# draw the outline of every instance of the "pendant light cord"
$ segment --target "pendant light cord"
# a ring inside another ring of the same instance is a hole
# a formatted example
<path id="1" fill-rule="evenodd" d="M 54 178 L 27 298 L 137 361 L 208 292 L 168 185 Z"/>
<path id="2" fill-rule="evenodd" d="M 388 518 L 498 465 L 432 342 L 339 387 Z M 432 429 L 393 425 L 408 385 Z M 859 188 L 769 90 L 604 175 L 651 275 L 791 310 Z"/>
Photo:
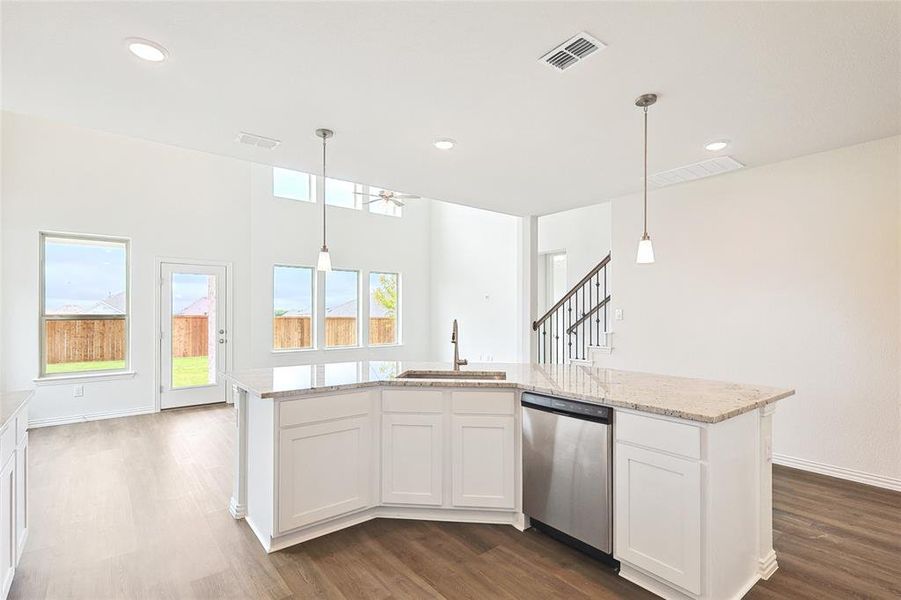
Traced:
<path id="1" fill-rule="evenodd" d="M 323 242 L 322 246 L 323 250 L 327 248 L 326 237 L 326 138 L 323 134 L 322 141 L 322 216 L 322 220 L 323 234 L 322 238 Z"/>
<path id="2" fill-rule="evenodd" d="M 643 107 L 644 115 L 644 193 L 643 191 L 644 199 L 644 226 L 643 239 L 648 238 L 647 223 L 647 157 L 648 137 L 647 133 L 648 111 L 648 106 Z"/>

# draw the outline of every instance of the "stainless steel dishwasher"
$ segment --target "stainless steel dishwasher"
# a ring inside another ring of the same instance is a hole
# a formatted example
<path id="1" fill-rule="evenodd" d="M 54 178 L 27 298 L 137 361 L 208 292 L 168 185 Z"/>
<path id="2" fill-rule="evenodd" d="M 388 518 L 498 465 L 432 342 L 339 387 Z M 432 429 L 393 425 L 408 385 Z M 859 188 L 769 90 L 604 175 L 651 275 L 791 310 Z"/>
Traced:
<path id="1" fill-rule="evenodd" d="M 522 429 L 523 441 L 523 511 L 531 520 L 532 525 L 558 539 L 607 562 L 616 565 L 612 558 L 612 410 L 608 407 L 523 392 L 521 400 L 523 411 Z"/>

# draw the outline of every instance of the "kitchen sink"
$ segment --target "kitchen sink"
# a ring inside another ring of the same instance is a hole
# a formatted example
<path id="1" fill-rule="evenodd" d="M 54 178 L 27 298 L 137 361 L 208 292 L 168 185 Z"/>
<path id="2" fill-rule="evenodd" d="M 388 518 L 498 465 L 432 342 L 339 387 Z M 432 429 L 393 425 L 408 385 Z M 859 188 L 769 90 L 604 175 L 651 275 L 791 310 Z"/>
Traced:
<path id="1" fill-rule="evenodd" d="M 463 380 L 482 380 L 501 381 L 506 380 L 506 372 L 502 371 L 465 371 L 443 370 L 408 370 L 399 374 L 395 379 L 440 379 Z"/>

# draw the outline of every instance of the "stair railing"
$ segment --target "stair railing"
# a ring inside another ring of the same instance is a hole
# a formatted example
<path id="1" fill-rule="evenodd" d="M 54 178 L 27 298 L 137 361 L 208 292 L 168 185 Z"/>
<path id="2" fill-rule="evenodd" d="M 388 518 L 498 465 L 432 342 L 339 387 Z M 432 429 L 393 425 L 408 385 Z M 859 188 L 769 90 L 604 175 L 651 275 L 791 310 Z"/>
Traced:
<path id="1" fill-rule="evenodd" d="M 565 364 L 573 360 L 587 360 L 588 350 L 591 346 L 606 345 L 608 330 L 608 305 L 611 299 L 607 289 L 607 266 L 611 259 L 610 253 L 592 269 L 541 317 L 532 323 L 532 328 L 537 334 L 537 359 L 539 363 Z"/>

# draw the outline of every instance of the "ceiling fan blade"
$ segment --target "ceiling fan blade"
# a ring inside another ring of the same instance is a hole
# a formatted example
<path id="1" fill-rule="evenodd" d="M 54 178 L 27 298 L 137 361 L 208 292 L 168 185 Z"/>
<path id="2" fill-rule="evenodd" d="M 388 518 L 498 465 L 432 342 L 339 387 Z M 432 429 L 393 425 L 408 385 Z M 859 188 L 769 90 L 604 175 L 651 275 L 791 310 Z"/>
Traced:
<path id="1" fill-rule="evenodd" d="M 395 206 L 400 207 L 404 207 L 405 205 L 405 203 L 395 198 L 392 198 L 391 201 Z"/>
<path id="2" fill-rule="evenodd" d="M 417 195 L 409 194 L 395 194 L 394 196 L 395 198 L 406 199 L 420 199 L 421 197 Z"/>
<path id="3" fill-rule="evenodd" d="M 371 197 L 377 198 L 381 196 L 374 194 L 359 192 L 353 192 L 354 194 L 355 195 Z"/>

